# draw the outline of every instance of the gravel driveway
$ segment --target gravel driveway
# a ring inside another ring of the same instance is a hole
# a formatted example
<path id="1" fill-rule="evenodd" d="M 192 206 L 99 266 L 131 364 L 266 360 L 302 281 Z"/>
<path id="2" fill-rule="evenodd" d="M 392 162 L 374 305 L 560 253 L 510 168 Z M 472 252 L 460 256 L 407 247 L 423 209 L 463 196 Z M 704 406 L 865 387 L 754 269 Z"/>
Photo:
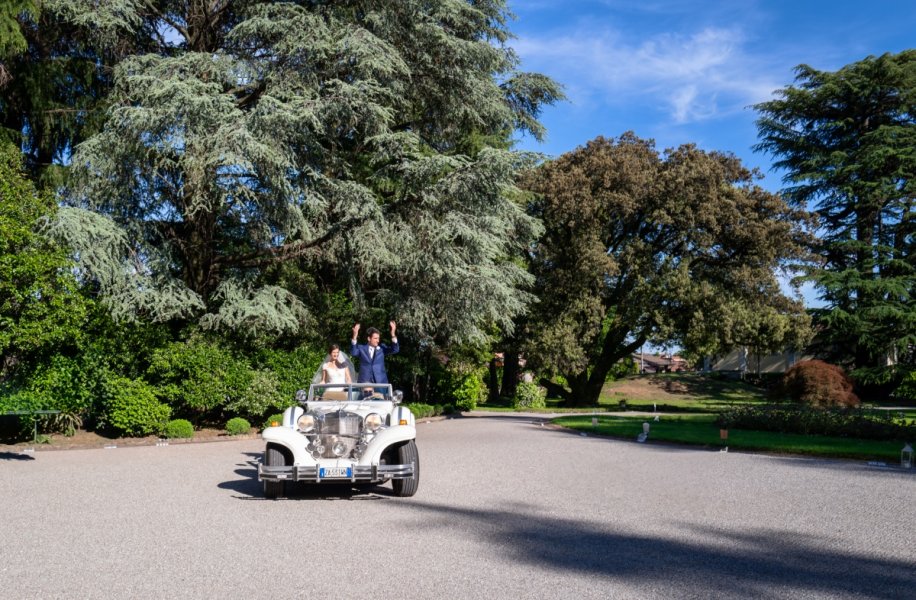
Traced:
<path id="1" fill-rule="evenodd" d="M 296 489 L 288 500 L 265 501 L 253 474 L 262 448 L 258 440 L 131 448 L 38 452 L 30 456 L 0 453 L 0 595 L 7 598 L 633 598 L 916 598 L 916 472 L 872 469 L 858 462 L 770 457 L 609 440 L 541 427 L 534 417 L 493 415 L 419 424 L 422 477 L 418 494 L 408 500 L 392 497 L 388 486 L 365 493 L 342 488 Z"/>

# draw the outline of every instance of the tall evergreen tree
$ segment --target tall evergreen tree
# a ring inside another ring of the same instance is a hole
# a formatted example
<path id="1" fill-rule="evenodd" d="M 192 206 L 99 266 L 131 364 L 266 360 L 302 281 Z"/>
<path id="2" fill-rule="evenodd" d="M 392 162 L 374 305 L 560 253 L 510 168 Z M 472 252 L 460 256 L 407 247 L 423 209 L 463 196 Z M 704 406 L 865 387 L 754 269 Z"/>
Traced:
<path id="1" fill-rule="evenodd" d="M 810 205 L 819 215 L 822 234 L 816 249 L 824 261 L 809 273 L 826 305 L 815 313 L 832 357 L 860 370 L 859 375 L 872 382 L 888 381 L 895 373 L 888 365 L 914 365 L 913 351 L 916 341 L 916 257 L 913 253 L 916 180 L 916 49 L 899 53 L 866 58 L 834 72 L 820 71 L 804 64 L 796 68 L 796 82 L 780 91 L 777 99 L 757 105 L 760 148 L 780 159 L 774 164 L 785 171 L 786 195 L 799 206 Z"/>
<path id="2" fill-rule="evenodd" d="M 628 133 L 617 140 L 597 139 L 531 172 L 523 184 L 539 196 L 533 207 L 547 229 L 531 255 L 539 301 L 532 316 L 527 348 L 530 360 L 543 369 L 564 375 L 569 387 L 552 389 L 572 403 L 595 404 L 612 366 L 648 342 L 676 344 L 696 354 L 709 354 L 743 344 L 768 349 L 807 341 L 809 322 L 800 301 L 783 296 L 774 272 L 783 264 L 803 257 L 805 214 L 789 208 L 782 199 L 754 184 L 755 174 L 744 168 L 735 156 L 704 152 L 689 144 L 659 155 L 653 144 Z"/>
<path id="3" fill-rule="evenodd" d="M 0 7 L 0 139 L 13 143 L 23 150 L 25 166 L 35 181 L 42 187 L 55 187 L 61 183 L 66 163 L 75 145 L 99 129 L 104 115 L 100 103 L 110 84 L 108 69 L 118 58 L 117 52 L 99 53 L 93 48 L 91 31 L 64 21 L 53 11 L 54 1 L 40 3 L 29 0 L 13 0 Z"/>
<path id="4" fill-rule="evenodd" d="M 518 60 L 508 45 L 507 12 L 503 0 L 285 2 L 256 0 L 216 1 L 52 0 L 57 13 L 78 26 L 92 26 L 98 41 L 109 47 L 144 35 L 152 40 L 149 50 L 129 56 L 117 64 L 106 129 L 79 146 L 73 160 L 76 176 L 54 231 L 76 249 L 83 267 L 99 281 L 106 301 L 119 317 L 198 320 L 207 327 L 294 331 L 306 316 L 301 300 L 264 275 L 279 263 L 297 261 L 308 269 L 332 269 L 347 283 L 355 306 L 383 305 L 417 334 L 449 340 L 480 339 L 491 322 L 508 326 L 529 298 L 518 287 L 529 280 L 523 268 L 505 258 L 537 236 L 538 226 L 512 198 L 513 176 L 532 158 L 499 146 L 514 129 L 543 134 L 536 118 L 541 106 L 559 98 L 559 88 L 546 77 L 516 71 Z"/>

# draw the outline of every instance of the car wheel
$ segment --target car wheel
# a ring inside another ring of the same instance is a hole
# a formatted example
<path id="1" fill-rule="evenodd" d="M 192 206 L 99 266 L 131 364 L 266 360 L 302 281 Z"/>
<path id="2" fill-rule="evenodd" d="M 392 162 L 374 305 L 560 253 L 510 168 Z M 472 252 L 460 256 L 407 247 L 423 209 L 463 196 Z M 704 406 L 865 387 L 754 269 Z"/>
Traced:
<path id="1" fill-rule="evenodd" d="M 285 489 L 285 481 L 278 481 L 264 480 L 264 494 L 266 499 L 275 499 L 283 497 Z M 283 454 L 278 450 L 274 448 L 268 448 L 264 455 L 265 465 L 270 466 L 284 466 L 286 462 Z"/>
<path id="2" fill-rule="evenodd" d="M 402 497 L 408 497 L 412 496 L 416 493 L 418 488 L 420 471 L 419 454 L 414 440 L 410 440 L 397 448 L 397 452 L 398 464 L 414 463 L 414 473 L 412 477 L 407 479 L 392 479 L 392 485 L 395 495 Z"/>

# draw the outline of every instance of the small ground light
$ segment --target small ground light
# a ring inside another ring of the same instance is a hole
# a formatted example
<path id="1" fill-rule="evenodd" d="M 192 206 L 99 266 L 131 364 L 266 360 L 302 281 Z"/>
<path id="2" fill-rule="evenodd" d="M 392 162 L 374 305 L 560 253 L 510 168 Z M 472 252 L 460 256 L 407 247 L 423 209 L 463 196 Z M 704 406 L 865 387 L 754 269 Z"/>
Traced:
<path id="1" fill-rule="evenodd" d="M 906 443 L 901 452 L 901 467 L 906 469 L 912 468 L 913 464 L 914 456 L 914 452 L 912 446 L 908 443 Z"/>

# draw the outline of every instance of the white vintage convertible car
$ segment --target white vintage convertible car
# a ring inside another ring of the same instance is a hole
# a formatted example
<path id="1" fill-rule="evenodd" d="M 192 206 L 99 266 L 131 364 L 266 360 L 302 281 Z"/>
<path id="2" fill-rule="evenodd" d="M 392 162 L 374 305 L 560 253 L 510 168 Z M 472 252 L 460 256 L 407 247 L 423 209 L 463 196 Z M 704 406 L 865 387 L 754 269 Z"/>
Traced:
<path id="1" fill-rule="evenodd" d="M 283 496 L 286 482 L 380 484 L 390 480 L 395 494 L 399 496 L 413 496 L 417 491 L 419 480 L 419 456 L 415 440 L 416 432 L 414 415 L 406 407 L 400 406 L 401 392 L 394 392 L 389 384 L 311 384 L 307 394 L 302 389 L 296 395 L 299 405 L 285 409 L 282 425 L 265 428 L 262 434 L 266 447 L 258 472 L 258 479 L 263 482 L 265 497 L 273 499 Z"/>

